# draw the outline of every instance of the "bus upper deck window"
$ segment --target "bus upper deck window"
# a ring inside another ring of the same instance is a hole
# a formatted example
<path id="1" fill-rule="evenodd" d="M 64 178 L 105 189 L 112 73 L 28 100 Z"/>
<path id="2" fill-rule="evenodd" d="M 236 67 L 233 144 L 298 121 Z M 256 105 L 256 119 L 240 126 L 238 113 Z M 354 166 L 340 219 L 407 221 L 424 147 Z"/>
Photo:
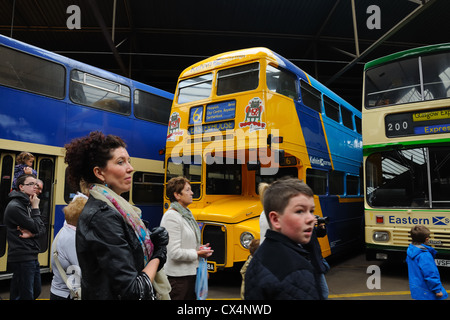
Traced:
<path id="1" fill-rule="evenodd" d="M 217 90 L 217 95 L 222 95 L 245 91 L 253 90 L 258 87 L 259 79 L 259 63 L 255 62 L 257 63 L 253 63 L 241 66 L 226 69 L 218 71 Z"/>
<path id="2" fill-rule="evenodd" d="M 341 106 L 341 109 L 342 121 L 345 127 L 349 128 L 349 129 L 353 130 L 353 116 L 352 112 L 345 108 Z"/>
<path id="3" fill-rule="evenodd" d="M 20 51 L 2 46 L 0 46 L 0 55 L 2 58 L 0 62 L 0 84 L 6 86 L 34 93 L 59 99 L 63 99 L 65 95 L 65 80 L 66 72 L 63 65 Z"/>
<path id="4" fill-rule="evenodd" d="M 302 100 L 303 104 L 320 113 L 322 112 L 321 107 L 322 100 L 321 96 L 321 92 L 310 85 L 304 81 L 300 81 L 301 95 Z"/>
<path id="5" fill-rule="evenodd" d="M 70 97 L 73 102 L 88 106 L 94 107 L 100 109 L 127 115 L 131 113 L 131 105 L 130 88 L 127 86 L 117 82 L 102 78 L 77 70 L 72 70 L 71 74 L 70 91 Z"/>
<path id="6" fill-rule="evenodd" d="M 365 78 L 365 107 L 368 108 L 384 106 L 395 104 L 409 103 L 423 100 L 422 99 L 419 69 L 419 60 L 415 58 L 398 61 L 375 67 L 366 71 Z"/>
<path id="7" fill-rule="evenodd" d="M 203 75 L 188 79 L 180 81 L 178 86 L 179 90 L 178 97 L 178 103 L 180 104 L 199 100 L 207 98 L 211 95 L 212 85 L 212 77 L 213 79 L 212 73 L 208 73 Z"/>
<path id="8" fill-rule="evenodd" d="M 297 78 L 294 74 L 284 70 L 276 68 L 268 64 L 266 74 L 267 81 L 267 85 L 268 89 L 275 92 L 286 96 L 293 99 L 298 99 L 299 95 L 298 91 Z"/>
<path id="9" fill-rule="evenodd" d="M 432 100 L 450 97 L 450 69 L 449 65 L 450 57 L 450 52 L 445 52 L 439 54 L 422 56 L 421 59 L 423 75 L 423 100 Z"/>
<path id="10" fill-rule="evenodd" d="M 333 121 L 339 122 L 340 120 L 340 113 L 339 104 L 333 100 L 324 95 L 323 97 L 325 113 L 328 118 L 335 120 Z"/>
<path id="11" fill-rule="evenodd" d="M 134 95 L 134 113 L 137 118 L 149 121 L 153 121 L 158 123 L 167 124 L 169 120 L 170 113 L 172 101 L 167 98 L 141 90 L 135 90 Z"/>

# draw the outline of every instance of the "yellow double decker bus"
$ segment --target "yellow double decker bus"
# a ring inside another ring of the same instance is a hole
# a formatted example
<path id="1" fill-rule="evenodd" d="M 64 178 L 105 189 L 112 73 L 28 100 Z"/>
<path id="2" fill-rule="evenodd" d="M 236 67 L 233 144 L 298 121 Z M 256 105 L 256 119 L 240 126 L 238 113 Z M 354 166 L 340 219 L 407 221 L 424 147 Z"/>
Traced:
<path id="1" fill-rule="evenodd" d="M 411 241 L 409 231 L 413 225 L 424 225 L 431 230 L 430 244 L 438 251 L 436 262 L 443 266 L 450 265 L 449 257 L 450 253 L 450 44 L 439 44 L 396 53 L 365 64 L 364 74 L 363 117 L 363 144 L 365 177 L 365 211 L 367 256 L 368 260 L 381 259 L 390 260 L 405 259 L 407 247 Z"/>
<path id="2" fill-rule="evenodd" d="M 166 182 L 174 176 L 185 176 L 190 180 L 195 201 L 189 206 L 201 228 L 203 243 L 210 243 L 214 253 L 208 260 L 210 271 L 231 267 L 246 260 L 249 254 L 248 247 L 253 238 L 260 238 L 259 217 L 263 210 L 257 190 L 259 183 L 272 181 L 285 176 L 297 177 L 310 185 L 315 193 L 316 215 L 329 217 L 328 236 L 319 240 L 325 257 L 363 243 L 363 198 L 360 178 L 362 168 L 361 113 L 338 96 L 283 57 L 266 48 L 252 48 L 220 54 L 206 59 L 185 69 L 180 75 L 169 121 L 165 158 Z M 165 209 L 169 208 L 169 199 L 165 198 Z"/>

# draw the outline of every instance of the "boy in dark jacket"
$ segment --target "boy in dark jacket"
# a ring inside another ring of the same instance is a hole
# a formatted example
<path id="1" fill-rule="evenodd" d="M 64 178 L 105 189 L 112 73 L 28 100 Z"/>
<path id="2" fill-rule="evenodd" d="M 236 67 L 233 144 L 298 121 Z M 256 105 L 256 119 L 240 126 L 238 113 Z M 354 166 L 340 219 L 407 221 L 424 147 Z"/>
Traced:
<path id="1" fill-rule="evenodd" d="M 411 230 L 412 244 L 410 244 L 407 250 L 407 257 L 409 284 L 412 298 L 419 300 L 438 300 L 445 299 L 449 296 L 441 284 L 439 272 L 434 260 L 436 250 L 431 247 L 426 245 L 430 236 L 430 232 L 429 229 L 421 225 L 416 225 Z"/>
<path id="2" fill-rule="evenodd" d="M 310 263 L 308 253 L 302 246 L 308 243 L 311 239 L 315 221 L 314 211 L 315 207 L 312 189 L 297 179 L 290 178 L 278 180 L 271 184 L 264 194 L 263 206 L 271 229 L 267 230 L 265 241 L 258 249 L 248 267 L 245 278 L 245 299 L 251 300 L 294 299 L 320 299 L 321 295 L 318 283 L 318 274 Z"/>

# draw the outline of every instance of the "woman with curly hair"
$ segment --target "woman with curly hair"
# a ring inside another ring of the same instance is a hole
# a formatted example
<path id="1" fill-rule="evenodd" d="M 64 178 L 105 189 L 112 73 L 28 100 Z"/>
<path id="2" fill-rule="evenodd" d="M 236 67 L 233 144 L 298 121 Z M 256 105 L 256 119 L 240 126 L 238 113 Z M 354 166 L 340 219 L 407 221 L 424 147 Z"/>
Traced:
<path id="1" fill-rule="evenodd" d="M 163 273 L 159 271 L 166 261 L 166 246 L 168 242 L 168 234 L 164 228 L 156 228 L 150 232 L 142 222 L 140 209 L 133 206 L 119 195 L 131 189 L 133 168 L 124 141 L 118 136 L 104 134 L 96 131 L 87 136 L 75 139 L 66 145 L 66 153 L 65 160 L 68 165 L 67 173 L 70 183 L 75 187 L 88 187 L 90 196 L 79 218 L 76 233 L 76 249 L 82 275 L 81 286 L 83 299 L 154 299 L 153 281 L 156 290 L 163 298 L 167 298 L 170 287 Z"/>

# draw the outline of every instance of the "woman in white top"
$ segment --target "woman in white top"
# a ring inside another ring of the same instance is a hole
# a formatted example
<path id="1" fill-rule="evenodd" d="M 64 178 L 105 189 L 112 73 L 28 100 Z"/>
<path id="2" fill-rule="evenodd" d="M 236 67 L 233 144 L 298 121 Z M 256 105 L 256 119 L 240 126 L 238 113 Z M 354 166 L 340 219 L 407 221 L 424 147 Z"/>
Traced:
<path id="1" fill-rule="evenodd" d="M 53 242 L 51 251 L 52 253 L 51 260 L 53 275 L 50 292 L 50 300 L 67 300 L 71 299 L 70 291 L 61 275 L 57 266 L 53 252 L 58 251 L 58 258 L 62 267 L 67 273 L 71 274 L 69 267 L 76 272 L 72 275 L 67 275 L 67 277 L 79 277 L 75 279 L 74 290 L 76 285 L 80 286 L 81 272 L 77 258 L 75 242 L 76 228 L 79 217 L 88 199 L 84 194 L 78 193 L 69 204 L 63 209 L 65 216 L 65 221 L 63 226 L 57 235 L 57 240 Z"/>
<path id="2" fill-rule="evenodd" d="M 169 242 L 167 246 L 167 261 L 165 265 L 165 270 L 172 288 L 170 295 L 172 300 L 196 300 L 195 290 L 196 272 L 198 265 L 198 261 L 199 257 L 208 258 L 214 250 L 202 248 L 210 245 L 201 246 L 201 238 L 200 229 L 196 221 L 191 212 L 187 207 L 192 203 L 192 198 L 193 194 L 189 180 L 183 177 L 174 177 L 167 182 L 166 193 L 171 203 L 169 210 L 162 216 L 161 225 L 169 232 Z"/>

